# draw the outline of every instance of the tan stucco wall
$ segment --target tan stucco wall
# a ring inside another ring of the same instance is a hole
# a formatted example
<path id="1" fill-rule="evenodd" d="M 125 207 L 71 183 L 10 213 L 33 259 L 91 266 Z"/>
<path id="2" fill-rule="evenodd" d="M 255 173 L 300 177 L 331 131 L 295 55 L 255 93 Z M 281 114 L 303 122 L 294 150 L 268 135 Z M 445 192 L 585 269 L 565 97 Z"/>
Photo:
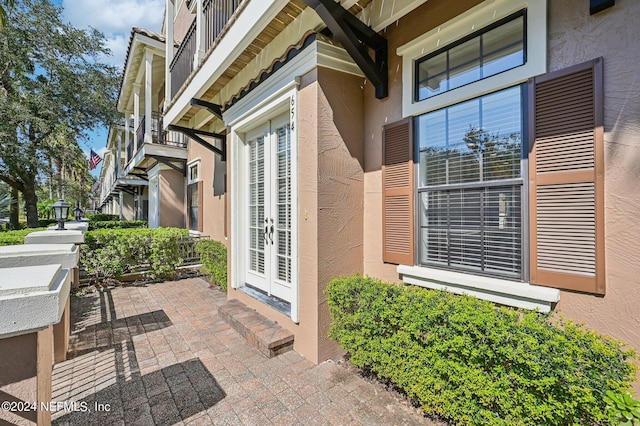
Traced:
<path id="1" fill-rule="evenodd" d="M 185 177 L 180 173 L 172 169 L 170 170 L 160 170 L 159 175 L 159 226 L 164 227 L 174 227 L 185 228 Z"/>
<path id="2" fill-rule="evenodd" d="M 203 201 L 203 211 L 202 215 L 203 225 L 202 235 L 210 236 L 210 238 L 227 244 L 227 239 L 225 234 L 226 206 L 225 195 L 214 195 L 214 176 L 216 164 L 216 154 L 193 140 L 189 140 L 188 147 L 188 162 L 200 159 L 199 176 L 203 183 L 202 187 L 204 192 L 200 195 Z M 186 192 L 185 193 L 185 221 L 187 216 Z M 226 168 L 226 164 L 218 162 L 218 165 Z"/>
<path id="3" fill-rule="evenodd" d="M 186 6 L 187 0 L 182 0 L 182 4 L 179 10 L 175 16 L 173 29 L 174 33 L 174 41 L 180 43 L 183 39 L 186 34 L 196 15 L 191 13 Z M 178 1 L 180 0 L 173 0 Z"/>
<path id="4" fill-rule="evenodd" d="M 37 363 L 37 332 L 4 339 L 0 339 L 0 401 L 36 401 L 37 389 L 36 379 Z M 0 425 L 6 420 L 10 424 L 35 424 L 36 418 L 36 412 L 11 413 L 0 409 Z"/>
<path id="5" fill-rule="evenodd" d="M 122 215 L 124 220 L 135 220 L 134 201 L 134 195 L 124 192 L 123 196 Z"/>
<path id="6" fill-rule="evenodd" d="M 606 295 L 602 297 L 566 292 L 562 292 L 558 310 L 569 318 L 586 322 L 587 326 L 627 342 L 640 352 L 640 234 L 638 219 L 640 208 L 640 44 L 640 27 L 637 20 L 640 15 L 640 2 L 632 0 L 619 0 L 612 8 L 590 17 L 587 3 L 578 8 L 572 0 L 554 0 L 549 3 L 549 71 L 555 70 L 601 56 L 604 60 L 605 196 Z"/>
<path id="7" fill-rule="evenodd" d="M 384 280 L 399 281 L 395 265 L 383 264 L 382 259 L 382 195 L 381 191 L 382 133 L 382 126 L 402 119 L 402 60 L 396 53 L 397 48 L 456 16 L 473 6 L 479 4 L 481 0 L 469 0 L 452 2 L 444 0 L 430 0 L 386 29 L 382 34 L 388 40 L 389 54 L 389 96 L 381 100 L 376 99 L 374 89 L 370 83 L 365 84 L 364 127 L 365 142 L 364 211 L 364 272 Z"/>
<path id="8" fill-rule="evenodd" d="M 363 271 L 364 143 L 363 134 L 363 100 L 362 78 L 323 68 L 318 68 L 317 124 L 318 164 L 318 273 L 317 282 L 319 345 L 319 361 L 333 357 L 339 353 L 340 349 L 327 335 L 331 320 L 327 303 L 326 286 L 331 279 L 344 275 L 350 275 Z M 304 150 L 302 143 L 299 149 Z"/>

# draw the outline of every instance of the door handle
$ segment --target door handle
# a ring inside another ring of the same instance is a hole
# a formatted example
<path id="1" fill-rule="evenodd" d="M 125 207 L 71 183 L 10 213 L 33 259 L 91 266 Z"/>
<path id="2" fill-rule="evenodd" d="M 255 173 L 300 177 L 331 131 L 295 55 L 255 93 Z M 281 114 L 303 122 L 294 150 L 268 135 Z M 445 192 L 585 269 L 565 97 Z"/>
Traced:
<path id="1" fill-rule="evenodd" d="M 268 226 L 268 219 L 266 218 L 264 219 L 265 225 L 263 235 L 263 239 L 266 244 L 270 243 L 269 242 L 268 235 L 269 231 Z"/>
<path id="2" fill-rule="evenodd" d="M 274 220 L 275 219 L 271 218 L 270 237 L 271 243 L 273 246 L 274 242 L 274 237 L 273 239 L 274 231 Z"/>

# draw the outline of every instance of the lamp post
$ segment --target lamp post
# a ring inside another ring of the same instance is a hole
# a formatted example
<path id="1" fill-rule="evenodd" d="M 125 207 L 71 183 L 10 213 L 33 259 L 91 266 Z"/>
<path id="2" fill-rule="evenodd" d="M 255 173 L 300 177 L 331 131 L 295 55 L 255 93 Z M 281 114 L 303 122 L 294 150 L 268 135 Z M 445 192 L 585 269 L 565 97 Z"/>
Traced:
<path id="1" fill-rule="evenodd" d="M 68 215 L 70 206 L 64 199 L 60 199 L 60 200 L 53 204 L 52 208 L 53 208 L 55 218 L 58 222 L 58 226 L 55 230 L 65 230 L 64 223 Z"/>

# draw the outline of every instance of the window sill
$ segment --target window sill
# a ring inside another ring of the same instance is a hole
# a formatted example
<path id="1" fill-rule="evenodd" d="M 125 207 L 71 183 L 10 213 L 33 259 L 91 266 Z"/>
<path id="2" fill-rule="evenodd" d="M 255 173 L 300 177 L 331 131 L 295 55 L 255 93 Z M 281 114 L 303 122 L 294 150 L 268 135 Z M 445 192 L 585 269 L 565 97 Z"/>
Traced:
<path id="1" fill-rule="evenodd" d="M 397 270 L 405 283 L 433 289 L 447 290 L 457 294 L 465 294 L 504 305 L 533 310 L 537 309 L 541 312 L 546 313 L 550 312 L 552 305 L 560 300 L 560 290 L 532 285 L 528 283 L 514 282 L 506 280 L 416 266 L 398 265 Z"/>

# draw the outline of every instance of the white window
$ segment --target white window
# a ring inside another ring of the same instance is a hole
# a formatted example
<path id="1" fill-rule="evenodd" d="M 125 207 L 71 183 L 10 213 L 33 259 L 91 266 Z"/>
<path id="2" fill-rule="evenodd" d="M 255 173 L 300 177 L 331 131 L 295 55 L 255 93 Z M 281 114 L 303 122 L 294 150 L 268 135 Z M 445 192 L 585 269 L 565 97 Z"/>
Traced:
<path id="1" fill-rule="evenodd" d="M 546 0 L 488 0 L 399 48 L 397 52 L 403 59 L 403 116 L 408 117 L 431 111 L 525 82 L 531 77 L 546 73 Z"/>
<path id="2" fill-rule="evenodd" d="M 416 143 L 419 154 L 417 201 L 419 205 L 419 261 L 421 265 L 499 276 L 519 280 L 523 279 L 522 258 L 523 249 L 522 226 L 522 207 L 523 189 L 522 168 L 523 86 L 516 86 L 422 115 L 416 118 Z"/>
<path id="3" fill-rule="evenodd" d="M 416 265 L 399 265 L 398 271 L 407 283 L 465 293 L 504 304 L 547 311 L 559 296 L 558 290 L 528 285 L 527 230 L 527 167 L 523 136 L 526 125 L 525 92 L 527 79 L 546 73 L 546 0 L 488 0 L 399 48 L 397 52 L 403 59 L 403 117 L 414 116 L 415 130 L 417 254 Z"/>
<path id="4" fill-rule="evenodd" d="M 188 164 L 188 174 L 187 197 L 187 204 L 188 228 L 193 231 L 199 231 L 202 227 L 200 214 L 204 213 L 199 211 L 201 202 L 200 201 L 201 194 L 199 189 L 201 185 L 199 184 L 200 180 L 199 172 L 200 164 L 200 160 L 198 159 Z"/>
<path id="5" fill-rule="evenodd" d="M 195 161 L 197 162 L 193 162 L 189 164 L 188 169 L 188 181 L 189 183 L 193 183 L 199 181 L 199 174 L 200 160 Z"/>

